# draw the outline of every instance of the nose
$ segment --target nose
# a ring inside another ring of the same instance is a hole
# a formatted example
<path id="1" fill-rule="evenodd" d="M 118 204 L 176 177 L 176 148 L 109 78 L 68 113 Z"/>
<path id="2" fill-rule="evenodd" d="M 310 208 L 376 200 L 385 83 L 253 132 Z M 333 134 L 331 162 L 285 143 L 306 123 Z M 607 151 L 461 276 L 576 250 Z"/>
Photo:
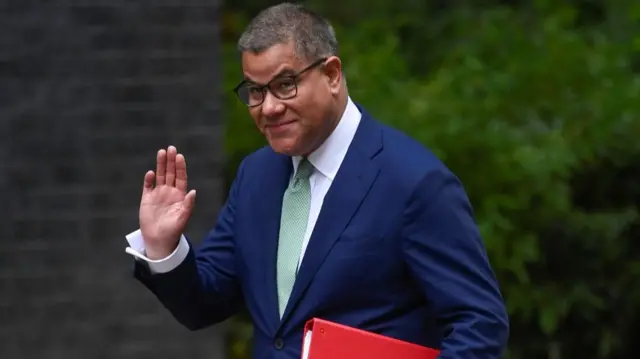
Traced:
<path id="1" fill-rule="evenodd" d="M 266 91 L 264 100 L 262 106 L 262 111 L 264 116 L 269 117 L 275 116 L 281 114 L 284 110 L 285 107 L 283 103 L 269 91 Z"/>

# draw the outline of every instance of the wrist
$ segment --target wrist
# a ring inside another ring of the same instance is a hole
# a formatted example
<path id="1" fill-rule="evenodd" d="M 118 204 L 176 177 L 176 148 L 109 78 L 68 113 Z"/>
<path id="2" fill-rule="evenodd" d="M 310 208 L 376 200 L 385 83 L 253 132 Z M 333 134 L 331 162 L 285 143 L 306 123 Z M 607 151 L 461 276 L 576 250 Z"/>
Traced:
<path id="1" fill-rule="evenodd" d="M 151 260 L 159 260 L 164 259 L 168 257 L 175 251 L 177 247 L 178 241 L 177 241 L 171 246 L 151 246 L 147 244 L 145 246 L 145 256 Z"/>

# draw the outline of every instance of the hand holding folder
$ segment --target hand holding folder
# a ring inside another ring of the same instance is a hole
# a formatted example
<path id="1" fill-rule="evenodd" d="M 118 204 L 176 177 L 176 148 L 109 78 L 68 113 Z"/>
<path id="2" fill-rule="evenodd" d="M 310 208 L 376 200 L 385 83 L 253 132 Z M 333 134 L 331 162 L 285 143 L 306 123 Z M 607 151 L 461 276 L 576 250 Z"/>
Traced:
<path id="1" fill-rule="evenodd" d="M 301 359 L 393 359 L 397 358 L 408 359 L 436 359 L 439 354 L 439 350 L 426 347 L 389 337 L 317 318 L 313 318 L 306 323 L 305 328 L 302 354 Z"/>

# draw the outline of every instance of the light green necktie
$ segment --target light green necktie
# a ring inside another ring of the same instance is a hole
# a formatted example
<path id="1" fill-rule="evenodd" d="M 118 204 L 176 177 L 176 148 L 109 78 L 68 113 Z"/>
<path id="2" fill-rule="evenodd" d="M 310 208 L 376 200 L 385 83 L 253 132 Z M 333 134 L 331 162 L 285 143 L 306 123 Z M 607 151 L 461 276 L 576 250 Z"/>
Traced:
<path id="1" fill-rule="evenodd" d="M 279 310 L 281 318 L 287 305 L 296 277 L 303 239 L 306 231 L 308 219 L 311 197 L 310 183 L 309 178 L 313 170 L 312 164 L 305 157 L 299 164 L 296 172 L 284 194 L 282 210 L 277 257 L 277 279 Z"/>

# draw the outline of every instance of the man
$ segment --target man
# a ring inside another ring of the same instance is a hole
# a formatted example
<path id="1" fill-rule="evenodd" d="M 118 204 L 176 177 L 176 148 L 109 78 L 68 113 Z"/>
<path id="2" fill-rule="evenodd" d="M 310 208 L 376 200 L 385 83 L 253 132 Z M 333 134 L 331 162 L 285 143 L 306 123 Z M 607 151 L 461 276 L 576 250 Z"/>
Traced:
<path id="1" fill-rule="evenodd" d="M 284 4 L 266 9 L 253 20 L 239 40 L 244 79 L 235 90 L 270 145 L 244 158 L 215 227 L 197 249 L 182 233 L 194 207 L 196 190 L 188 190 L 185 158 L 173 147 L 157 152 L 157 172 L 149 171 L 145 176 L 139 216 L 140 230 L 127 236 L 131 247 L 126 250 L 137 257 L 134 276 L 152 291 L 177 320 L 191 330 L 207 327 L 233 316 L 244 304 L 250 313 L 254 327 L 254 358 L 300 358 L 304 323 L 314 316 L 441 350 L 441 359 L 499 359 L 508 338 L 508 320 L 501 294 L 472 216 L 471 207 L 460 182 L 432 153 L 407 136 L 380 123 L 350 99 L 337 50 L 338 44 L 329 22 L 298 5 Z"/>

